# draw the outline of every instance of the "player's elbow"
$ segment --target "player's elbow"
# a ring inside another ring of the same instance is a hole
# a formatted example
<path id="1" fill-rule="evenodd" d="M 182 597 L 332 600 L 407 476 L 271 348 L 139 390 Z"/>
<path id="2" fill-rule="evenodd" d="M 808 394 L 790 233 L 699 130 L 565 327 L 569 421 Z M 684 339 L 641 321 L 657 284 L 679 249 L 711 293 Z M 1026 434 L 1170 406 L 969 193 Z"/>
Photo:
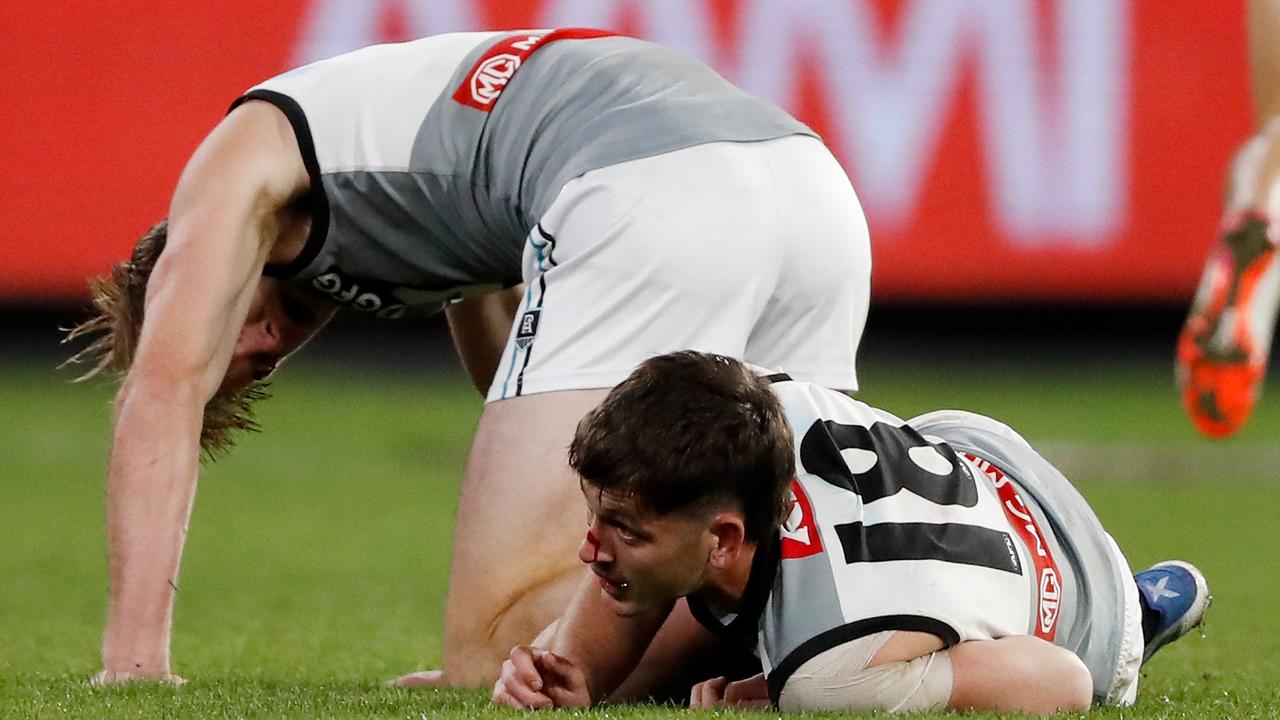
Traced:
<path id="1" fill-rule="evenodd" d="M 1039 680 L 1040 691 L 1032 695 L 1038 707 L 1028 708 L 1029 711 L 1044 714 L 1068 711 L 1086 711 L 1090 709 L 1093 697 L 1093 684 L 1091 675 L 1082 660 L 1073 653 L 1062 648 L 1054 647 L 1056 657 L 1042 667 L 1030 669 Z"/>
<path id="2" fill-rule="evenodd" d="M 1069 687 L 1069 695 L 1063 699 L 1062 710 L 1085 711 L 1091 708 L 1094 694 L 1094 686 L 1091 674 L 1082 660 L 1073 653 L 1063 651 L 1073 669 L 1065 672 L 1064 685 Z"/>
<path id="3" fill-rule="evenodd" d="M 949 708 L 955 710 L 978 710 L 1048 714 L 1065 711 L 1082 711 L 1090 708 L 1093 694 L 1092 678 L 1087 668 L 1079 657 L 1067 650 L 1031 636 L 1015 636 L 998 640 L 961 643 L 950 650 L 954 673 L 954 683 Z"/>

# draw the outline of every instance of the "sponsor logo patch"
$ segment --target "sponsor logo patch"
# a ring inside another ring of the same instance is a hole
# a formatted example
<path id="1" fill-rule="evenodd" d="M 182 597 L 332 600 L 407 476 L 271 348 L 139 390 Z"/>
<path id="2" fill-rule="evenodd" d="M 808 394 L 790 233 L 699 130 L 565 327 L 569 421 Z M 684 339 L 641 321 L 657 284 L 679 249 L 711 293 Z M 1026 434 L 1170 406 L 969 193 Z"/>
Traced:
<path id="1" fill-rule="evenodd" d="M 780 530 L 781 540 L 781 552 L 783 559 L 798 559 L 811 556 L 822 552 L 822 543 L 815 522 L 811 503 L 798 481 L 793 479 L 791 486 L 791 509 Z"/>
<path id="2" fill-rule="evenodd" d="M 1037 637 L 1051 641 L 1055 638 L 1059 615 L 1062 591 L 1058 567 L 1038 524 L 1006 473 L 986 459 L 970 453 L 963 454 L 992 481 L 996 489 L 1007 520 L 1023 541 L 1031 554 L 1037 573 L 1037 605 L 1034 633 Z"/>
<path id="3" fill-rule="evenodd" d="M 529 34 L 510 35 L 498 41 L 482 54 L 452 95 L 452 99 L 459 103 L 483 112 L 489 112 L 501 94 L 528 56 L 541 47 L 558 40 L 575 39 L 587 39 L 614 35 L 607 31 L 580 28 L 557 29 L 543 35 Z"/>
<path id="4" fill-rule="evenodd" d="M 395 297 L 392 290 L 372 281 L 354 279 L 343 275 L 336 267 L 333 266 L 311 280 L 311 287 L 343 306 L 362 312 L 369 313 L 380 319 L 397 319 L 403 316 L 406 310 L 406 305 Z"/>

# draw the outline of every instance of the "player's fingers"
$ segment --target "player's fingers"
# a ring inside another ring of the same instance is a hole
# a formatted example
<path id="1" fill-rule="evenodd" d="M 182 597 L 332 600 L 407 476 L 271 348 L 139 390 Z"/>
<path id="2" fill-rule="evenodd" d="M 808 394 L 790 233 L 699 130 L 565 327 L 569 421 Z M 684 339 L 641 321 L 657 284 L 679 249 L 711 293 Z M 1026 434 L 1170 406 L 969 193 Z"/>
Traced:
<path id="1" fill-rule="evenodd" d="M 770 701 L 766 684 L 754 678 L 731 682 L 724 687 L 723 698 L 724 704 L 748 708 L 755 708 L 766 707 L 770 705 Z"/>
<path id="2" fill-rule="evenodd" d="M 554 706 L 553 700 L 541 691 L 545 686 L 543 678 L 536 669 L 522 669 L 531 659 L 523 653 L 512 652 L 512 657 L 502 664 L 502 673 L 494 687 L 494 702 L 502 701 L 500 705 L 540 709 Z"/>
<path id="3" fill-rule="evenodd" d="M 547 685 L 544 691 L 555 703 L 556 707 L 583 707 L 591 704 L 591 699 L 584 673 L 577 665 L 567 658 L 547 651 L 536 659 L 547 681 Z"/>
<path id="4" fill-rule="evenodd" d="M 562 685 L 569 687 L 585 686 L 585 676 L 581 669 L 569 659 L 548 651 L 537 656 L 536 663 L 540 671 L 546 676 L 553 677 Z"/>
<path id="5" fill-rule="evenodd" d="M 702 708 L 712 708 L 717 706 L 723 697 L 723 692 L 728 682 L 727 678 L 722 676 L 705 681 L 694 686 L 691 696 L 691 706 Z M 698 703 L 695 705 L 695 695 Z"/>
<path id="6" fill-rule="evenodd" d="M 543 684 L 543 679 L 535 661 L 537 654 L 534 649 L 527 646 L 516 646 L 511 651 L 508 659 L 504 664 L 503 676 L 507 675 L 506 669 L 509 662 L 511 669 L 511 675 L 530 688 L 536 691 L 542 690 Z"/>
<path id="7" fill-rule="evenodd" d="M 496 705 L 501 705 L 518 709 L 547 709 L 555 706 L 551 698 L 541 693 L 533 691 L 525 686 L 508 684 L 507 677 L 499 680 L 490 702 Z"/>

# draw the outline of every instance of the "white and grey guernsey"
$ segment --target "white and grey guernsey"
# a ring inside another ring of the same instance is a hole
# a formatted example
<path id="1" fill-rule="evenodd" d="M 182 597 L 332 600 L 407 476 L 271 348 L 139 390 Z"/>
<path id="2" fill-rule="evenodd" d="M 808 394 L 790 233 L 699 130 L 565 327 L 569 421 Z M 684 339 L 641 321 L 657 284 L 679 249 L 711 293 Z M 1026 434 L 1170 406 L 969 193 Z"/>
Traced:
<path id="1" fill-rule="evenodd" d="M 521 254 L 526 237 L 566 181 L 601 167 L 715 141 L 758 141 L 813 132 L 778 107 L 742 92 L 699 61 L 653 43 L 591 30 L 537 30 L 511 33 L 454 33 L 402 43 L 371 46 L 298 68 L 254 86 L 231 106 L 253 99 L 274 103 L 292 123 L 313 188 L 309 196 L 312 227 L 305 249 L 293 263 L 267 267 L 267 273 L 315 288 L 352 308 L 395 318 L 411 308 L 435 309 L 451 299 L 521 282 Z"/>
<path id="2" fill-rule="evenodd" d="M 739 611 L 731 618 L 717 618 L 696 598 L 688 598 L 695 617 L 717 633 L 756 644 L 775 704 L 789 676 L 809 659 L 840 644 L 886 629 L 934 633 L 947 644 L 1017 635 L 1036 635 L 1077 653 L 1090 669 L 1097 697 L 1105 697 L 1114 680 L 1124 625 L 1123 582 L 1133 582 L 1111 549 L 1109 537 L 1071 484 L 1005 425 L 971 413 L 944 410 L 908 422 L 837 392 L 774 374 L 772 387 L 781 400 L 796 439 L 797 476 L 791 513 L 776 537 L 760 545 Z"/>

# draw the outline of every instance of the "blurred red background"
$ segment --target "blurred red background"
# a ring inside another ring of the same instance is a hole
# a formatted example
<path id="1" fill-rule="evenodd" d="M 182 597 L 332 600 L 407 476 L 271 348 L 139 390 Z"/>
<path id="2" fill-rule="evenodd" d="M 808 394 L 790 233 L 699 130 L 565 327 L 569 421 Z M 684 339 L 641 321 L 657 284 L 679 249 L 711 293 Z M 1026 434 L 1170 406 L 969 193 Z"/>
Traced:
<path id="1" fill-rule="evenodd" d="M 165 214 L 169 196 L 187 156 L 243 89 L 288 67 L 362 45 L 464 29 L 597 26 L 649 38 L 700 56 L 741 86 L 781 104 L 822 133 L 849 171 L 866 208 L 874 242 L 876 300 L 1094 300 L 1176 302 L 1189 299 L 1218 219 L 1223 171 L 1234 150 L 1251 132 L 1243 7 L 1238 2 L 1206 3 L 1196 0 L 705 0 L 292 0 L 201 3 L 49 1 L 0 3 L 3 141 L 0 156 L 0 299 L 79 299 L 86 279 L 128 254 L 135 237 Z"/>

